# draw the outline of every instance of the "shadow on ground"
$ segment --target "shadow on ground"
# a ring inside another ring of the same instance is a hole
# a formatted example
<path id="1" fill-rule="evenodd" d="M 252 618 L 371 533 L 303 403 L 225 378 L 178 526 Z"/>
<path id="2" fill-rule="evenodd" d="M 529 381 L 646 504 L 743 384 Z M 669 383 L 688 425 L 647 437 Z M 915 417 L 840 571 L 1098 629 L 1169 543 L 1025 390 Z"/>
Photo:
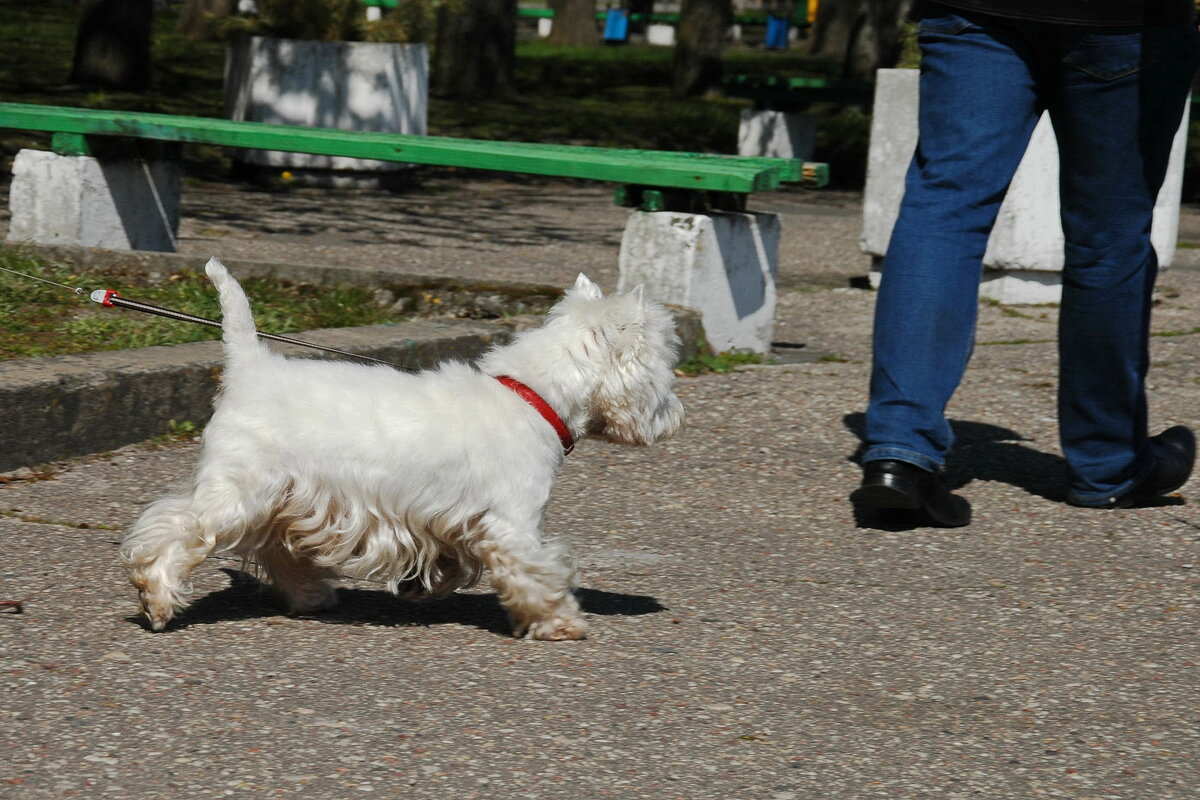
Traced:
<path id="1" fill-rule="evenodd" d="M 421 627 L 450 624 L 471 626 L 500 635 L 511 635 L 511 627 L 496 594 L 456 593 L 444 598 L 410 602 L 386 591 L 343 587 L 338 589 L 339 606 L 332 611 L 300 617 L 330 624 L 365 625 L 396 627 Z M 196 625 L 281 616 L 283 605 L 272 588 L 249 573 L 233 569 L 222 569 L 230 578 L 230 586 L 199 598 L 168 625 L 167 631 L 178 630 Z M 602 616 L 641 616 L 668 610 L 651 596 L 621 594 L 584 588 L 576 592 L 584 613 Z M 141 617 L 128 617 L 129 622 L 145 624 Z"/>

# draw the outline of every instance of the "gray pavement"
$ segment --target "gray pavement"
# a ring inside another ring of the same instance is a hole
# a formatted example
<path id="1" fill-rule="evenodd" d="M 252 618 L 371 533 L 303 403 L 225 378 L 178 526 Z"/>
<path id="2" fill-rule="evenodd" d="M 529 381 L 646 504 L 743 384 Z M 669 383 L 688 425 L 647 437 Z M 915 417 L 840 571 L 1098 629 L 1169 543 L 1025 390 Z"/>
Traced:
<path id="1" fill-rule="evenodd" d="M 174 629 L 153 635 L 134 620 L 135 596 L 115 562 L 116 541 L 144 504 L 185 478 L 198 451 L 193 443 L 152 442 L 38 468 L 0 487 L 0 599 L 25 599 L 23 614 L 0 610 L 0 798 L 312 797 L 499 798 L 1194 798 L 1200 771 L 1199 605 L 1200 527 L 1195 479 L 1160 507 L 1112 512 L 1067 508 L 1054 420 L 1054 308 L 982 306 L 976 356 L 950 411 L 961 439 L 948 478 L 974 504 L 974 524 L 958 531 L 883 525 L 849 503 L 865 390 L 872 293 L 847 287 L 868 268 L 857 248 L 858 198 L 795 192 L 758 200 L 785 216 L 778 338 L 827 358 L 680 380 L 689 425 L 677 438 L 645 450 L 585 441 L 567 461 L 548 512 L 547 529 L 567 537 L 580 564 L 591 638 L 579 643 L 513 641 L 494 595 L 486 587 L 421 606 L 394 599 L 377 584 L 346 581 L 336 613 L 289 619 L 234 559 L 210 559 L 197 571 L 194 606 Z M 465 275 L 564 284 L 582 269 L 612 288 L 622 215 L 602 190 L 551 183 L 436 179 L 421 194 L 267 195 L 201 186 L 185 193 L 184 253 Z M 1181 250 L 1178 266 L 1160 279 L 1150 411 L 1154 428 L 1200 420 L 1196 338 L 1200 283 L 1195 250 Z M 1200 215 L 1187 210 L 1183 237 L 1200 239 Z"/>

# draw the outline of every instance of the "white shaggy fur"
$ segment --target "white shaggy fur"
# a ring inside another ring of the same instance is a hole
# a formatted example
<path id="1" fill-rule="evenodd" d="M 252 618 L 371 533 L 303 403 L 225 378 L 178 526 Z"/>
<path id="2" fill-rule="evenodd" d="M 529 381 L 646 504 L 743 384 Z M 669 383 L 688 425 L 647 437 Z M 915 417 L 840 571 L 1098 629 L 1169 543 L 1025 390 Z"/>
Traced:
<path id="1" fill-rule="evenodd" d="M 162 630 L 185 603 L 191 571 L 213 552 L 233 552 L 258 563 L 295 613 L 334 608 L 337 598 L 330 579 L 337 574 L 386 581 L 391 590 L 410 589 L 439 596 L 476 583 L 486 567 L 517 635 L 538 639 L 579 639 L 587 629 L 572 590 L 576 575 L 561 544 L 544 540 L 543 513 L 564 453 L 554 429 L 532 406 L 494 378 L 506 374 L 532 387 L 560 416 L 576 439 L 591 432 L 621 443 L 648 444 L 678 429 L 684 409 L 673 391 L 673 365 L 678 343 L 669 314 L 639 291 L 606 297 L 583 274 L 549 313 L 545 324 L 486 354 L 477 367 L 453 362 L 419 375 L 345 362 L 289 359 L 273 353 L 257 337 L 246 295 L 220 262 L 213 258 L 205 268 L 221 295 L 226 361 L 224 380 L 190 491 L 158 500 L 145 510 L 123 541 L 120 553 L 152 630 Z"/>

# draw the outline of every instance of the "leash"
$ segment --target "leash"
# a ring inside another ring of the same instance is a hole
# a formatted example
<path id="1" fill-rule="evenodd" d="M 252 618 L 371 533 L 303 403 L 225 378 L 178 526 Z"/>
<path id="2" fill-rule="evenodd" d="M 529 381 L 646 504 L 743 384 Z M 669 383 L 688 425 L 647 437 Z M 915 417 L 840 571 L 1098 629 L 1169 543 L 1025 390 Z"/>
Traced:
<path id="1" fill-rule="evenodd" d="M 140 312 L 175 320 L 222 329 L 222 322 L 187 313 L 121 297 L 116 290 L 100 289 L 88 293 L 83 287 L 74 287 L 42 277 L 21 272 L 0 266 L 0 271 L 69 290 L 79 296 L 87 295 L 90 300 L 108 308 L 116 307 Z M 259 338 L 313 349 L 350 358 L 381 364 L 405 371 L 414 371 L 395 363 L 339 349 L 285 336 L 256 331 Z"/>

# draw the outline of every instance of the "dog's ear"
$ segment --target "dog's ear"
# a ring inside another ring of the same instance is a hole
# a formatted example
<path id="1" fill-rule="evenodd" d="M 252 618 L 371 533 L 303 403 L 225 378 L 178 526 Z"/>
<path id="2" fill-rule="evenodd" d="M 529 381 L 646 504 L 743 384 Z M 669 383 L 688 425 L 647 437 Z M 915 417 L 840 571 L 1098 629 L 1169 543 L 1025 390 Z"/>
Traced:
<path id="1" fill-rule="evenodd" d="M 599 300 L 603 298 L 602 292 L 599 286 L 593 282 L 584 274 L 580 273 L 577 278 L 575 283 L 571 290 L 574 293 L 585 299 L 594 300 Z"/>
<path id="2" fill-rule="evenodd" d="M 636 302 L 640 305 L 645 303 L 645 291 L 643 283 L 639 283 L 631 290 L 627 294 Z"/>

